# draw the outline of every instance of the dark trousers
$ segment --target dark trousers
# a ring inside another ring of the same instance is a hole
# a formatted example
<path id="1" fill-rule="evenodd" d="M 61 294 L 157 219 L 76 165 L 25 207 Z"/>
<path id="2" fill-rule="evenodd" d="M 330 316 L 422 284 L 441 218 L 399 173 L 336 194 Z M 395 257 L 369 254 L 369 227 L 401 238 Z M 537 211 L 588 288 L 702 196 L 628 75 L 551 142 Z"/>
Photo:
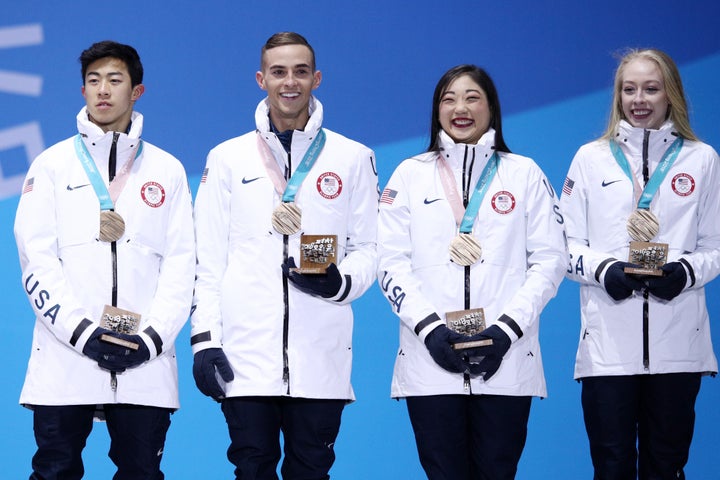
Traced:
<path id="1" fill-rule="evenodd" d="M 527 427 L 532 397 L 497 396 L 493 395 L 439 395 L 431 396 L 407 397 L 406 402 L 416 441 L 420 461 L 429 480 L 507 480 L 514 479 L 527 436 Z"/>
<path id="2" fill-rule="evenodd" d="M 627 376 L 590 377 L 582 379 L 582 402 L 585 424 L 589 440 L 595 480 L 636 480 L 685 479 L 683 467 L 687 462 L 694 428 L 695 414 L 694 407 L 701 381 L 700 373 L 666 374 Z"/>
<path id="3" fill-rule="evenodd" d="M 342 411 L 346 402 L 341 400 L 306 399 L 283 397 L 232 397 L 222 401 L 222 409 L 228 425 L 231 444 L 227 452 L 228 459 L 235 467 L 235 477 L 239 480 L 277 480 L 277 466 L 281 456 L 280 447 L 280 432 L 283 436 L 284 456 L 281 468 L 282 478 L 286 480 L 324 480 L 330 478 L 328 473 L 335 460 L 334 444 L 339 431 Z"/>
<path id="4" fill-rule="evenodd" d="M 111 441 L 109 456 L 118 469 L 112 480 L 163 480 L 164 476 L 160 469 L 160 463 L 167 431 L 170 424 L 170 410 L 162 408 L 119 404 L 104 405 L 107 426 Z M 34 406 L 34 433 L 38 449 L 32 459 L 33 473 L 29 480 L 76 480 L 83 478 L 84 468 L 81 455 L 93 426 L 93 418 L 96 407 L 92 405 L 74 405 L 72 406 Z M 91 477 L 99 479 L 99 474 L 95 473 Z"/>

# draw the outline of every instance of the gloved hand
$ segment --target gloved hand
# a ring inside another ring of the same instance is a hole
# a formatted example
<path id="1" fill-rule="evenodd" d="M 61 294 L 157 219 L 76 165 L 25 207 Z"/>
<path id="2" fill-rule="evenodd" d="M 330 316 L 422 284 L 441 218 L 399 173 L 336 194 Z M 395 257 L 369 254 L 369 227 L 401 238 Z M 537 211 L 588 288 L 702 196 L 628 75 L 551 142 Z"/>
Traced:
<path id="1" fill-rule="evenodd" d="M 431 356 L 436 363 L 444 369 L 450 372 L 457 373 L 465 373 L 470 371 L 470 366 L 463 358 L 464 354 L 462 350 L 453 350 L 452 344 L 471 340 L 471 338 L 453 331 L 444 325 L 440 325 L 431 331 L 425 338 L 425 344 Z"/>
<path id="2" fill-rule="evenodd" d="M 325 274 L 303 274 L 296 271 L 291 271 L 296 265 L 293 257 L 289 257 L 282 265 L 282 269 L 285 276 L 300 290 L 306 293 L 326 298 L 330 298 L 337 295 L 342 285 L 342 277 L 335 263 L 330 263 Z"/>
<path id="3" fill-rule="evenodd" d="M 616 302 L 627 298 L 631 296 L 634 290 L 640 290 L 645 288 L 645 283 L 638 278 L 624 272 L 624 267 L 639 267 L 639 265 L 618 261 L 611 264 L 606 270 L 604 280 L 604 287 L 606 291 Z"/>
<path id="4" fill-rule="evenodd" d="M 119 373 L 127 369 L 135 368 L 150 359 L 150 352 L 144 340 L 138 335 L 129 335 L 108 330 L 107 335 L 138 345 L 137 350 L 127 347 L 119 346 L 122 350 L 121 354 L 103 356 L 103 359 L 98 360 L 98 364 L 101 368 Z M 100 340 L 103 343 L 114 345 L 113 343 Z"/>
<path id="5" fill-rule="evenodd" d="M 115 332 L 101 327 L 97 327 L 90 336 L 83 349 L 83 353 L 90 358 L 96 361 L 100 367 L 106 370 L 118 373 L 125 371 L 128 368 L 133 368 L 147 361 L 150 357 L 149 349 L 145 343 L 139 335 L 128 335 Z M 106 335 L 117 338 L 137 344 L 140 347 L 136 350 L 120 345 L 114 343 L 101 340 L 101 335 Z"/>
<path id="6" fill-rule="evenodd" d="M 650 293 L 657 297 L 668 301 L 673 299 L 682 292 L 686 285 L 687 281 L 687 274 L 683 265 L 679 262 L 671 262 L 662 266 L 661 269 L 665 274 L 660 277 L 652 277 L 647 282 Z"/>
<path id="7" fill-rule="evenodd" d="M 466 353 L 470 359 L 471 365 L 471 372 L 475 374 L 482 374 L 485 381 L 489 380 L 498 370 L 505 355 L 509 349 L 512 343 L 510 338 L 498 325 L 492 325 L 478 334 L 472 337 L 473 340 L 490 339 L 494 342 L 490 345 L 477 347 L 466 350 Z M 473 359 L 480 359 L 474 363 Z"/>
<path id="8" fill-rule="evenodd" d="M 106 368 L 99 362 L 113 362 L 116 358 L 124 357 L 126 348 L 121 346 L 99 340 L 101 336 L 105 334 L 109 335 L 113 333 L 112 331 L 98 326 L 91 334 L 83 348 L 83 354 L 88 357 L 97 362 L 102 368 Z M 125 368 L 118 368 L 115 372 L 122 372 Z"/>
<path id="9" fill-rule="evenodd" d="M 209 348 L 195 353 L 193 367 L 193 376 L 197 387 L 203 394 L 212 398 L 218 402 L 225 398 L 225 391 L 217 379 L 216 372 L 220 375 L 221 379 L 225 382 L 231 382 L 234 378 L 234 374 L 226 356 L 221 348 Z"/>

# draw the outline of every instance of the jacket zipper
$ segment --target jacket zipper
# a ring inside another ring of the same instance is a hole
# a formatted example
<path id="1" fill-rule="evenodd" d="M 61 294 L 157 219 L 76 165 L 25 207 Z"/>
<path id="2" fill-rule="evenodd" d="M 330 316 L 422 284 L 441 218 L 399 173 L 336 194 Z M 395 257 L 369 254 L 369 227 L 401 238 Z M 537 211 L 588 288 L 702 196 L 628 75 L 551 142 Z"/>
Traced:
<path id="1" fill-rule="evenodd" d="M 463 162 L 463 205 L 466 209 L 469 202 L 469 194 L 471 179 L 475 158 L 475 151 L 473 148 L 473 154 L 466 180 L 466 171 L 468 152 L 468 146 L 465 146 L 465 152 Z M 469 311 L 471 303 L 471 266 L 464 266 L 464 309 Z M 466 392 L 471 393 L 470 375 L 467 372 L 463 374 L 463 387 Z"/>
<path id="2" fill-rule="evenodd" d="M 650 366 L 649 337 L 649 292 L 647 288 L 642 290 L 643 296 L 643 365 L 645 371 L 649 371 Z M 647 185 L 649 178 L 649 174 L 648 155 L 650 130 L 644 130 L 643 144 L 642 159 L 643 163 L 642 167 L 642 171 L 644 186 Z"/>
<path id="3" fill-rule="evenodd" d="M 290 374 L 289 367 L 288 351 L 289 335 L 289 291 L 288 278 L 283 274 L 283 298 L 284 304 L 283 327 L 283 382 L 286 387 L 286 394 L 290 396 L 290 389 L 289 378 Z M 289 235 L 283 234 L 283 259 L 285 262 L 288 258 Z M 288 180 L 291 175 L 291 153 L 288 151 L 288 164 L 285 173 L 285 179 Z"/>
<path id="4" fill-rule="evenodd" d="M 111 304 L 113 307 L 117 307 L 117 253 L 117 245 L 114 240 L 110 245 L 111 251 L 112 273 L 112 279 Z M 113 138 L 109 155 L 108 168 L 108 174 L 110 183 L 114 178 L 116 173 L 117 153 L 117 144 L 120 134 L 117 132 L 113 132 Z M 112 371 L 111 374 L 111 388 L 115 393 L 117 390 L 117 377 L 116 372 Z"/>

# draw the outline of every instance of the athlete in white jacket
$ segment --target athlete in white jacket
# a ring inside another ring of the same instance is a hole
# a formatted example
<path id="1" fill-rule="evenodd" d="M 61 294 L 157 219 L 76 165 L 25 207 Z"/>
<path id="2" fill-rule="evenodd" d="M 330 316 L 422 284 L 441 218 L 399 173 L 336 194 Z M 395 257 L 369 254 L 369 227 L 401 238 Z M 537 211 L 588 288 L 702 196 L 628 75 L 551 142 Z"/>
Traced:
<path id="1" fill-rule="evenodd" d="M 282 430 L 286 454 L 282 469 L 285 478 L 325 478 L 334 459 L 333 446 L 344 404 L 355 398 L 351 385 L 353 315 L 350 303 L 362 295 L 375 280 L 376 264 L 377 180 L 372 150 L 322 127 L 323 105 L 310 94 L 320 81 L 312 50 L 303 37 L 292 32 L 273 35 L 263 49 L 262 68 L 257 81 L 269 96 L 259 104 L 255 114 L 257 130 L 219 144 L 209 154 L 195 203 L 198 269 L 192 327 L 195 381 L 202 392 L 222 402 L 232 442 L 228 454 L 239 478 L 273 478 L 280 455 L 279 436 Z M 300 256 L 300 234 L 337 235 L 336 261 L 325 274 L 300 274 L 290 269 Z M 283 202 L 277 182 L 301 176 L 306 152 L 320 151 L 299 187 L 293 203 L 301 209 L 300 231 L 284 234 L 274 228 L 272 214 Z M 319 151 L 313 143 L 325 135 L 325 143 Z M 302 422 L 303 428 L 294 428 L 294 422 Z"/>
<path id="2" fill-rule="evenodd" d="M 617 73 L 612 119 L 606 136 L 581 147 L 570 165 L 561 200 L 571 256 L 567 277 L 580 283 L 581 307 L 581 328 L 574 377 L 582 381 L 585 419 L 597 479 L 636 478 L 638 437 L 640 478 L 683 478 L 694 422 L 693 408 L 702 374 L 717 373 L 717 361 L 713 352 L 704 286 L 718 275 L 720 268 L 720 171 L 717 153 L 709 146 L 698 141 L 688 126 L 686 106 L 677 70 L 671 59 L 661 52 L 650 50 L 631 53 L 623 59 Z M 638 193 L 649 184 L 649 209 L 659 220 L 659 233 L 650 241 L 668 244 L 669 249 L 662 277 L 639 277 L 623 272 L 628 262 L 631 237 L 625 223 L 638 205 Z M 632 179 L 623 171 L 623 157 L 627 163 Z M 660 179 L 659 187 L 653 192 L 651 179 Z M 618 146 L 621 153 L 613 155 L 611 142 Z"/>
<path id="3" fill-rule="evenodd" d="M 382 290 L 400 321 L 400 346 L 396 360 L 392 384 L 392 397 L 406 398 L 423 467 L 430 479 L 513 478 L 523 448 L 531 396 L 547 396 L 538 336 L 540 312 L 557 291 L 568 260 L 556 194 L 541 169 L 529 158 L 510 153 L 502 137 L 499 100 L 491 79 L 482 69 L 467 64 L 449 70 L 437 85 L 433 102 L 432 143 L 428 152 L 403 161 L 394 172 L 381 197 L 378 232 L 379 280 Z M 459 232 L 451 196 L 462 196 L 461 210 L 467 213 L 485 178 L 486 167 L 497 160 L 497 171 L 488 183 L 476 217 L 471 219 L 472 235 L 483 249 L 480 260 L 466 267 L 452 261 L 449 247 Z M 469 357 L 485 357 L 478 363 L 450 350 L 449 344 L 461 340 L 445 328 L 447 312 L 483 307 L 487 329 L 476 338 L 492 338 L 495 345 L 470 351 Z"/>
<path id="4" fill-rule="evenodd" d="M 36 478 L 82 478 L 81 452 L 92 426 L 93 415 L 100 412 L 106 419 L 111 438 L 111 458 L 118 467 L 117 479 L 161 479 L 159 465 L 170 413 L 179 407 L 174 340 L 190 314 L 195 267 L 191 196 L 183 167 L 173 156 L 140 139 L 144 117 L 131 109 L 143 91 L 140 61 L 134 48 L 106 41 L 92 46 L 81 57 L 86 105 L 77 116 L 78 135 L 52 146 L 35 159 L 29 169 L 17 210 L 15 230 L 24 287 L 36 318 L 30 362 L 19 402 L 33 409 L 38 450 L 32 462 Z M 91 163 L 101 188 L 115 192 L 113 210 L 124 219 L 124 232 L 114 241 L 100 239 L 100 201 L 91 177 L 83 167 L 83 159 Z M 137 335 L 116 334 L 98 327 L 106 304 L 141 315 Z M 138 344 L 136 351 L 98 340 L 102 332 Z"/>

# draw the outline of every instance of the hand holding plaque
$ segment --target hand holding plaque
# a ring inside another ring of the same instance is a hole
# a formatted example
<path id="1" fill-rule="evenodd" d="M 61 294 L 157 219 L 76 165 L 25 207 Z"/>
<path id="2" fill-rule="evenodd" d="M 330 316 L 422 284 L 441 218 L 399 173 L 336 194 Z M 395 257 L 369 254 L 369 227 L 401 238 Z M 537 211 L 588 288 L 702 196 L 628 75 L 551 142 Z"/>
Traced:
<path id="1" fill-rule="evenodd" d="M 303 273 L 297 267 L 293 257 L 289 257 L 282 265 L 283 273 L 294 286 L 305 293 L 318 296 L 325 298 L 331 298 L 337 295 L 343 286 L 343 278 L 335 263 L 330 263 L 326 268 L 325 273 Z"/>
<path id="2" fill-rule="evenodd" d="M 485 324 L 484 311 L 481 307 L 474 309 L 446 312 L 446 323 L 448 328 L 453 331 L 466 337 L 471 337 L 476 335 L 486 329 Z M 461 350 L 493 344 L 491 339 L 479 339 L 471 340 L 466 338 L 462 341 L 453 344 L 452 349 Z"/>
<path id="3" fill-rule="evenodd" d="M 624 300 L 632 295 L 634 291 L 642 290 L 646 286 L 640 277 L 638 277 L 628 272 L 639 269 L 641 265 L 618 261 L 613 261 L 607 268 L 604 275 L 604 287 L 607 293 L 616 301 Z"/>
<path id="4" fill-rule="evenodd" d="M 660 277 L 654 277 L 648 280 L 648 289 L 650 293 L 659 298 L 669 301 L 673 299 L 685 289 L 687 282 L 687 275 L 685 268 L 681 262 L 671 262 L 660 267 L 664 275 Z"/>
<path id="5" fill-rule="evenodd" d="M 492 343 L 488 345 L 478 347 L 467 351 L 471 363 L 472 371 L 482 374 L 485 381 L 489 380 L 498 370 L 504 357 L 511 345 L 511 340 L 507 334 L 497 325 L 493 325 L 476 336 L 487 339 Z"/>
<path id="6" fill-rule="evenodd" d="M 462 357 L 464 356 L 462 352 L 453 348 L 453 344 L 466 340 L 465 336 L 455 332 L 442 324 L 432 330 L 425 338 L 425 344 L 431 356 L 435 363 L 447 371 L 454 373 L 465 373 L 470 371 L 470 364 Z"/>

